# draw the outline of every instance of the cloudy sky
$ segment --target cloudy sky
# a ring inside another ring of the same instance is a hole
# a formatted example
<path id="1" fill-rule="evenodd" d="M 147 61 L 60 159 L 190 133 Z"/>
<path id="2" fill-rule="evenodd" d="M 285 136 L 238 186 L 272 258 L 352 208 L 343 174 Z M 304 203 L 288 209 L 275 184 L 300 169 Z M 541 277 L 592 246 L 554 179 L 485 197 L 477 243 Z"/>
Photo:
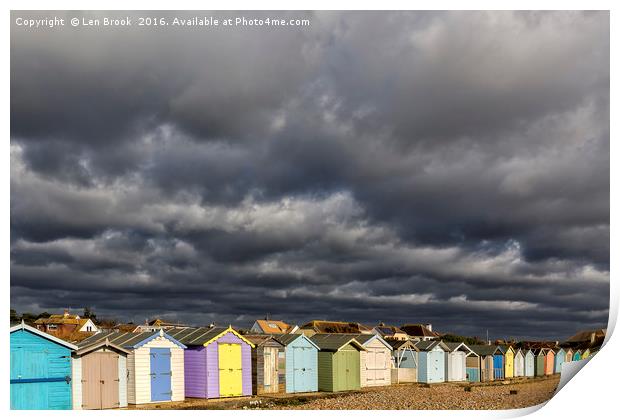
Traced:
<path id="1" fill-rule="evenodd" d="M 80 28 L 26 29 L 12 24 L 11 46 L 11 307 L 21 312 L 92 306 L 98 315 L 139 322 L 157 316 L 201 325 L 212 321 L 244 327 L 266 314 L 296 323 L 316 318 L 377 323 L 429 322 L 438 330 L 475 335 L 563 338 L 580 329 L 606 325 L 609 301 L 609 13 L 269 13 L 260 16 L 309 18 L 308 28 L 137 28 Z M 41 14 L 12 13 L 17 16 L 46 17 Z"/>

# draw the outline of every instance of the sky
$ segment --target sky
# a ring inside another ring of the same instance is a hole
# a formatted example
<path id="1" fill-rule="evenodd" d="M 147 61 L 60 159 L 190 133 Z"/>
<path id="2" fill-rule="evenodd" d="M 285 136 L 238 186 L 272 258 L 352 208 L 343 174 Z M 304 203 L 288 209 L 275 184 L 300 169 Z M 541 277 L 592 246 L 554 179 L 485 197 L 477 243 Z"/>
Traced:
<path id="1" fill-rule="evenodd" d="M 24 313 L 91 307 L 98 316 L 138 322 L 157 317 L 199 325 L 211 323 L 249 327 L 255 319 L 267 316 L 295 323 L 324 319 L 378 324 L 431 323 L 436 331 L 479 336 L 564 339 L 577 331 L 608 324 L 610 219 L 609 12 L 235 12 L 116 13 L 134 19 L 132 27 L 62 27 L 31 29 L 15 24 L 15 17 L 52 17 L 49 13 L 13 12 L 11 34 L 11 308 Z M 305 18 L 311 25 L 303 27 L 138 27 L 136 19 L 144 15 L 168 18 L 193 16 Z M 59 13 L 55 16 L 101 18 L 115 13 Z"/>

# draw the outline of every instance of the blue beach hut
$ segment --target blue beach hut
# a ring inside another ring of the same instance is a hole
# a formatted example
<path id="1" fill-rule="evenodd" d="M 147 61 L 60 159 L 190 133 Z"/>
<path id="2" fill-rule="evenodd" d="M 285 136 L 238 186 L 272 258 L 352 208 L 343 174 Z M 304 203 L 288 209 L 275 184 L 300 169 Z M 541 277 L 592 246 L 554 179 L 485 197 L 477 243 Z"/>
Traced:
<path id="1" fill-rule="evenodd" d="M 554 363 L 554 373 L 561 373 L 563 363 L 565 362 L 566 356 L 566 350 L 562 348 L 558 348 L 560 349 L 556 349 L 556 353 Z"/>
<path id="2" fill-rule="evenodd" d="M 493 360 L 494 380 L 504 380 L 505 376 L 504 366 L 505 354 L 504 350 L 499 346 L 497 346 L 494 352 L 493 356 Z"/>
<path id="3" fill-rule="evenodd" d="M 422 383 L 432 383 L 445 382 L 446 380 L 445 369 L 445 355 L 450 349 L 441 341 L 422 341 L 415 344 L 419 351 L 418 377 L 418 381 Z"/>
<path id="4" fill-rule="evenodd" d="M 31 410 L 35 409 L 48 410 L 72 409 L 71 364 L 71 351 L 78 349 L 76 346 L 27 325 L 23 323 L 10 327 L 10 408 L 16 410 Z"/>
<path id="5" fill-rule="evenodd" d="M 272 336 L 285 347 L 286 382 L 286 393 L 313 392 L 318 391 L 318 346 L 303 334 L 280 334 Z"/>

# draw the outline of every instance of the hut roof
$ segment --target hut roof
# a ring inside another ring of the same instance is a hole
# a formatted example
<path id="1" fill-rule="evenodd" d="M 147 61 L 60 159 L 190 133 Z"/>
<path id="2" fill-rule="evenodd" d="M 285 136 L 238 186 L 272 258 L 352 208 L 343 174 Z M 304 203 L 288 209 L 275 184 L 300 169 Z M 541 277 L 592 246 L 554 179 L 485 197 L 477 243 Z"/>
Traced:
<path id="1" fill-rule="evenodd" d="M 78 345 L 78 348 L 76 352 L 77 355 L 82 355 L 93 351 L 103 347 L 109 347 L 126 354 L 131 352 L 124 348 L 112 343 L 107 339 L 87 345 Z"/>
<path id="2" fill-rule="evenodd" d="M 495 354 L 498 349 L 498 346 L 492 345 L 472 345 L 471 344 L 470 349 L 480 356 L 487 356 Z"/>
<path id="3" fill-rule="evenodd" d="M 416 342 L 409 340 L 408 340 L 386 339 L 385 341 L 391 346 L 393 350 L 397 350 L 403 347 L 410 347 L 417 351 Z"/>
<path id="4" fill-rule="evenodd" d="M 247 335 L 242 336 L 256 346 L 260 346 L 263 345 L 268 342 L 274 342 L 278 345 L 280 346 L 284 345 L 272 335 L 266 334 L 251 334 Z"/>
<path id="5" fill-rule="evenodd" d="M 92 345 L 106 340 L 114 345 L 128 349 L 133 349 L 138 348 L 159 336 L 165 337 L 179 346 L 179 347 L 186 348 L 186 346 L 162 330 L 153 332 L 153 331 L 139 333 L 125 332 L 113 332 L 96 334 L 79 343 L 81 347 Z"/>
<path id="6" fill-rule="evenodd" d="M 474 353 L 476 352 L 471 349 L 471 347 L 462 342 L 460 343 L 444 343 L 451 353 L 460 349 L 466 353 L 469 354 L 473 352 Z"/>
<path id="7" fill-rule="evenodd" d="M 351 337 L 364 346 L 372 340 L 375 339 L 379 340 L 381 342 L 387 347 L 391 350 L 393 350 L 391 345 L 382 337 L 378 334 L 342 334 Z"/>
<path id="8" fill-rule="evenodd" d="M 167 333 L 179 341 L 186 345 L 201 345 L 228 329 L 225 327 L 204 327 L 196 328 L 186 327 L 184 328 L 174 328 L 167 331 Z"/>
<path id="9" fill-rule="evenodd" d="M 194 328 L 190 327 L 180 328 L 174 328 L 167 331 L 168 334 L 184 344 L 193 346 L 197 345 L 201 346 L 205 346 L 216 340 L 220 337 L 228 333 L 231 333 L 239 338 L 254 348 L 254 344 L 229 326 L 230 327 L 212 327 Z"/>
<path id="10" fill-rule="evenodd" d="M 13 325 L 10 329 L 10 333 L 12 333 L 21 330 L 27 331 L 34 334 L 61 345 L 70 349 L 74 350 L 78 349 L 76 345 L 69 343 L 50 334 L 48 334 L 26 324 L 22 321 L 22 322 L 18 324 Z"/>
<path id="11" fill-rule="evenodd" d="M 320 350 L 331 351 L 337 351 L 348 344 L 351 344 L 361 350 L 365 350 L 365 347 L 354 338 L 356 337 L 348 334 L 316 334 L 309 339 L 314 342 Z"/>
<path id="12" fill-rule="evenodd" d="M 417 343 L 416 342 L 416 347 L 421 351 L 430 351 L 436 347 L 436 346 L 440 346 L 444 351 L 449 351 L 449 349 L 446 345 L 446 344 L 439 340 L 430 340 L 426 341 L 421 341 Z"/>
<path id="13" fill-rule="evenodd" d="M 311 345 L 317 348 L 318 351 L 319 347 L 309 338 L 303 334 L 294 334 L 290 333 L 292 334 L 274 334 L 273 337 L 278 341 L 285 346 L 287 346 L 297 339 L 301 336 L 303 336 L 308 340 Z"/>

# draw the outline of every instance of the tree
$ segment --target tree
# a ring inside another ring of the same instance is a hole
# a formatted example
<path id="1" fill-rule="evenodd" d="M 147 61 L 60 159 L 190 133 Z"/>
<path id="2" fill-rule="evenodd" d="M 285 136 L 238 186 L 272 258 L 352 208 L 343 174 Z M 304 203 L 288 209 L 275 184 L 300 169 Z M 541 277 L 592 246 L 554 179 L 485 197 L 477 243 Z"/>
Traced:
<path id="1" fill-rule="evenodd" d="M 85 307 L 83 313 L 83 318 L 88 318 L 92 320 L 95 322 L 97 321 L 97 317 L 95 313 L 93 312 L 92 311 L 90 307 Z"/>
<path id="2" fill-rule="evenodd" d="M 31 313 L 30 313 L 27 312 L 22 314 L 21 319 L 25 320 L 23 321 L 30 324 L 37 320 L 38 318 L 39 317 Z"/>
<path id="3" fill-rule="evenodd" d="M 445 342 L 459 343 L 462 342 L 468 345 L 484 344 L 485 343 L 476 338 L 478 337 L 471 337 L 463 336 L 452 334 L 445 334 L 441 336 L 441 339 Z"/>
<path id="4" fill-rule="evenodd" d="M 17 313 L 14 309 L 10 309 L 10 319 L 11 323 L 19 322 L 21 319 Z"/>

